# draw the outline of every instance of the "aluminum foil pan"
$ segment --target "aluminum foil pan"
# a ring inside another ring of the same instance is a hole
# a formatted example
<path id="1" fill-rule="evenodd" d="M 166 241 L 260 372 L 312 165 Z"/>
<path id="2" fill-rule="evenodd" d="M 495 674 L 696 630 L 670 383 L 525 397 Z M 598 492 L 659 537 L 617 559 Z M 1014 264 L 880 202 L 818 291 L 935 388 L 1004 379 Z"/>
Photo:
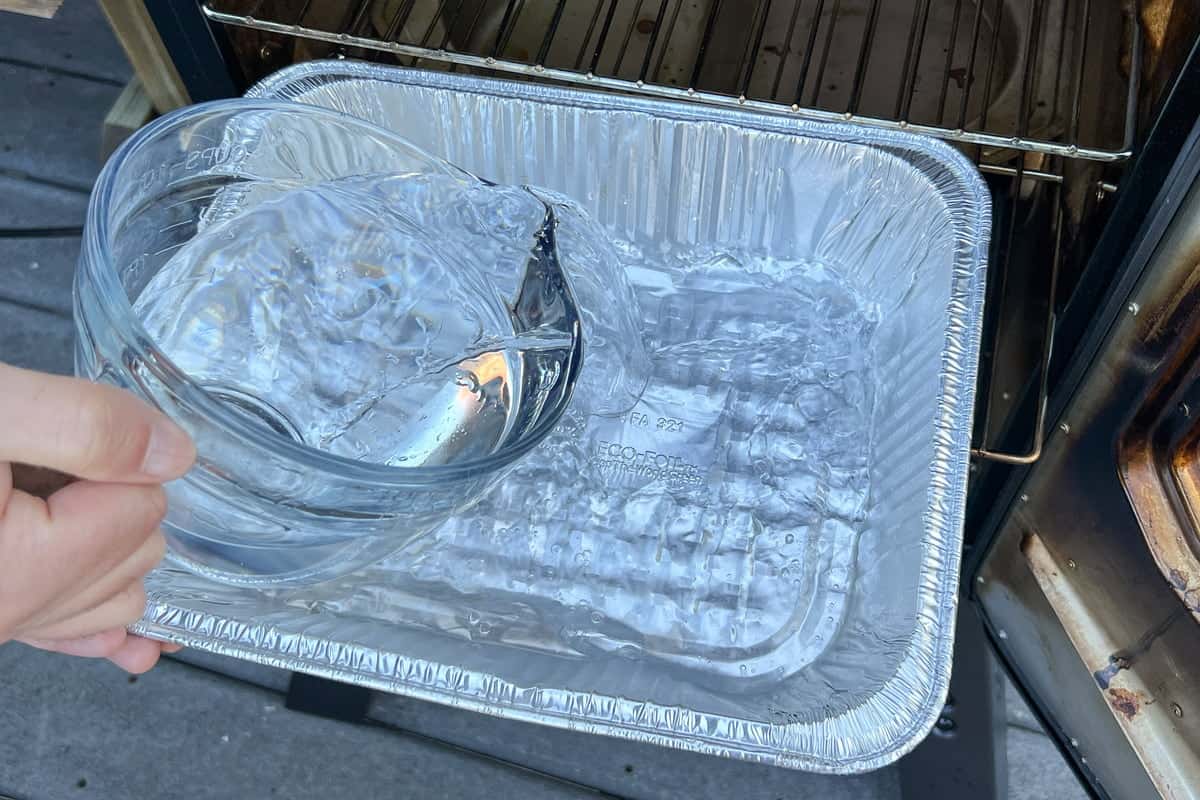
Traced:
<path id="1" fill-rule="evenodd" d="M 801 769 L 844 774 L 882 767 L 909 751 L 929 731 L 945 701 L 950 668 L 990 215 L 987 188 L 968 160 L 940 142 L 906 134 L 511 82 L 338 61 L 294 65 L 258 85 L 250 94 L 316 104 L 366 118 L 487 179 L 546 187 L 580 201 L 616 241 L 639 298 L 656 370 L 640 404 L 622 417 L 570 419 L 478 507 L 390 559 L 341 580 L 289 592 L 226 587 L 168 568 L 151 577 L 149 610 L 139 630 L 203 649 L 374 688 L 517 719 Z"/>

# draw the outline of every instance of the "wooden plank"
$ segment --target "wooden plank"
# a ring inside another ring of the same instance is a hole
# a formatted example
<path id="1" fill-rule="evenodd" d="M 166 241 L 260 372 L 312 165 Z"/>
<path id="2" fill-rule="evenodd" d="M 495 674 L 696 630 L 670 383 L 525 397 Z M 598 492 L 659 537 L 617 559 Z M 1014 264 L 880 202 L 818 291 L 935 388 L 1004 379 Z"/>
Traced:
<path id="1" fill-rule="evenodd" d="M 56 314 L 48 313 L 16 304 L 0 301 L 0 361 L 22 367 L 61 374 L 71 374 L 73 370 L 73 355 L 74 327 L 71 319 Z"/>
<path id="2" fill-rule="evenodd" d="M 163 112 L 189 104 L 190 100 L 185 87 L 166 49 L 141 0 L 101 0 L 102 8 L 151 100 L 158 111 Z"/>
<path id="3" fill-rule="evenodd" d="M 72 285 L 80 248 L 80 239 L 76 237 L 34 239 L 0 239 L 0 300 L 42 310 L 68 318 L 72 315 Z"/>
<path id="4" fill-rule="evenodd" d="M 166 661 L 135 681 L 104 661 L 70 658 L 11 644 L 0 647 L 0 761 L 4 792 L 41 800 L 108 798 L 115 800 L 180 796 L 202 800 L 237 798 L 516 798 L 523 800 L 580 800 L 596 795 L 516 768 L 376 727 L 341 723 L 286 710 L 279 695 Z"/>
<path id="5" fill-rule="evenodd" d="M 0 14 L 0 61 L 21 63 L 53 71 L 59 71 L 104 82 L 124 85 L 133 73 L 132 69 L 96 0 L 68 0 L 52 21 L 15 14 Z"/>
<path id="6" fill-rule="evenodd" d="M 106 160 L 125 139 L 151 119 L 154 112 L 153 105 L 139 78 L 134 77 L 125 87 L 107 114 L 103 123 L 101 141 L 101 154 Z"/>
<path id="7" fill-rule="evenodd" d="M 43 238 L 0 238 L 0 300 L 32 308 L 46 310 L 63 317 L 70 317 L 72 306 L 71 294 L 73 278 L 80 247 L 80 236 Z M 11 229 L 81 226 L 86 212 L 87 199 L 85 195 L 0 175 L 0 228 Z"/>
<path id="8" fill-rule="evenodd" d="M 53 17 L 61 5 L 61 0 L 0 0 L 0 11 L 7 11 L 48 19 Z"/>
<path id="9" fill-rule="evenodd" d="M 0 228 L 60 227 L 82 225 L 86 211 L 88 198 L 85 194 L 42 185 L 0 174 Z M 4 154 L 0 147 L 0 158 Z"/>
<path id="10" fill-rule="evenodd" d="M 120 91 L 117 87 L 15 65 L 0 63 L 0 158 L 0 172 L 30 176 L 38 181 L 84 192 L 89 191 L 101 165 L 99 155 L 99 133 L 101 121 Z"/>

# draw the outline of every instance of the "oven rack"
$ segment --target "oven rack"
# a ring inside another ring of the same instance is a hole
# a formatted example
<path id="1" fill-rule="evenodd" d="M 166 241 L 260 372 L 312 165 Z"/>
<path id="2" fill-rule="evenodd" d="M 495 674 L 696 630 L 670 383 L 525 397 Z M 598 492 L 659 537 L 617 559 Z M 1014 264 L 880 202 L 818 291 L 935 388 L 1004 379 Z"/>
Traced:
<path id="1" fill-rule="evenodd" d="M 558 0 L 554 3 L 525 0 L 360 0 L 347 4 L 337 24 L 316 25 L 311 18 L 314 2 L 265 4 L 263 0 L 210 0 L 201 8 L 214 22 L 353 49 L 620 92 L 730 106 L 821 121 L 847 121 L 870 126 L 911 131 L 962 144 L 985 172 L 1060 182 L 1061 174 L 1012 155 L 1015 151 L 1108 163 L 1129 158 L 1135 132 L 1139 59 L 1133 59 L 1124 104 L 1123 141 L 1107 144 L 1089 141 L 1081 122 L 1089 60 L 1100 57 L 1089 35 L 1094 0 L 900 0 L 708 0 Z M 907 20 L 904 40 L 882 32 L 881 17 L 901 13 Z M 832 81 L 829 73 L 840 64 L 849 83 Z M 1127 25 L 1137 48 L 1138 26 Z"/>
<path id="2" fill-rule="evenodd" d="M 1029 464 L 1041 457 L 1058 285 L 1065 246 L 1063 208 L 1068 161 L 1115 163 L 1132 156 L 1141 74 L 1141 27 L 1137 13 L 1096 0 L 575 0 L 352 0 L 316 3 L 311 0 L 208 0 L 200 7 L 210 21 L 290 40 L 326 43 L 325 54 L 499 74 L 666 99 L 716 104 L 765 113 L 912 131 L 956 143 L 986 173 L 1009 177 L 996 199 L 1014 221 L 1031 209 L 1039 183 L 1049 189 L 1053 248 L 1039 269 L 1049 298 L 1045 318 L 1031 323 L 1043 329 L 1030 389 L 1036 393 L 1028 448 L 1019 452 L 994 449 L 995 432 L 1010 429 L 1015 422 L 994 412 L 995 397 L 981 397 L 982 428 L 973 456 L 1007 464 Z M 1100 51 L 1090 34 L 1094 13 L 1123 14 L 1128 37 L 1128 79 L 1119 92 L 1089 79 L 1099 59 L 1116 57 Z M 993 339 L 1000 340 L 1027 297 L 1005 297 L 1014 226 L 994 245 L 992 269 L 1000 275 L 1000 307 L 988 316 Z M 1101 142 L 1085 128 L 1084 103 L 1101 90 L 1118 110 L 1116 142 Z M 1100 198 L 1117 190 L 1088 173 Z M 986 387 L 1000 373 L 993 365 Z"/>

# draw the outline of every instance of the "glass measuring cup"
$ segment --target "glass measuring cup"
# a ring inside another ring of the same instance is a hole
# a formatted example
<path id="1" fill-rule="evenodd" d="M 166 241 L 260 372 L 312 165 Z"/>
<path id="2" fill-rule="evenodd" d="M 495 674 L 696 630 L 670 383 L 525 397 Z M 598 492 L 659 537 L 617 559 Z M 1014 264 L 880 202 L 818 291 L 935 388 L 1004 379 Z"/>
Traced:
<path id="1" fill-rule="evenodd" d="M 93 194 L 76 285 L 77 373 L 128 388 L 157 405 L 194 435 L 200 457 L 192 473 L 168 487 L 171 508 L 165 527 L 176 562 L 222 581 L 255 585 L 311 582 L 338 575 L 397 549 L 469 506 L 554 427 L 571 397 L 584 358 L 580 316 L 563 264 L 556 202 L 525 189 L 490 185 L 356 118 L 306 106 L 260 101 L 219 101 L 174 112 L 135 134 L 106 165 Z"/>

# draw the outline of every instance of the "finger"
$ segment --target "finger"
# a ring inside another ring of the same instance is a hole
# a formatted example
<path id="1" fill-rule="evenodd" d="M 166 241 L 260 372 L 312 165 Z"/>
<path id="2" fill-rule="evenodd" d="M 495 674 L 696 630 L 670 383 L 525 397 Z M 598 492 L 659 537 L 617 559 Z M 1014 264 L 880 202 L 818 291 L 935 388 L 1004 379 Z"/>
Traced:
<path id="1" fill-rule="evenodd" d="M 25 629 L 19 629 L 15 638 L 45 641 L 55 640 L 59 641 L 91 636 L 115 628 L 127 627 L 140 619 L 145 610 L 146 597 L 143 585 L 138 581 L 129 585 L 100 605 L 75 616 L 52 624 L 35 626 Z"/>
<path id="2" fill-rule="evenodd" d="M 113 485 L 79 482 L 62 489 L 45 502 L 21 492 L 12 492 L 0 514 L 0 564 L 22 564 L 21 570 L 12 570 L 0 584 L 0 637 L 54 609 L 113 570 L 154 535 L 165 513 L 166 497 L 160 486 Z"/>
<path id="3" fill-rule="evenodd" d="M 75 596 L 66 599 L 30 620 L 28 626 L 47 626 L 78 615 L 109 600 L 131 584 L 140 581 L 161 561 L 166 549 L 166 542 L 161 532 L 156 530 L 126 559 Z"/>
<path id="4" fill-rule="evenodd" d="M 110 661 L 131 674 L 141 674 L 151 669 L 158 661 L 162 650 L 159 642 L 133 635 L 129 635 L 121 647 L 115 652 L 107 657 Z"/>
<path id="5" fill-rule="evenodd" d="M 24 637 L 18 640 L 30 646 L 43 650 L 81 657 L 96 658 L 107 658 L 117 652 L 125 642 L 128 636 L 126 629 L 118 627 L 88 636 L 61 640 L 52 640 Z"/>
<path id="6" fill-rule="evenodd" d="M 23 599 L 35 602 L 33 608 L 44 608 L 61 594 L 85 587 L 111 571 L 136 551 L 158 530 L 166 511 L 166 498 L 161 486 L 106 484 L 79 482 L 66 487 L 44 502 L 22 492 L 13 492 L 0 516 L 0 558 L 4 563 L 24 565 L 0 586 L 0 607 L 20 607 Z"/>
<path id="7" fill-rule="evenodd" d="M 97 658 L 106 658 L 126 671 L 137 674 L 147 671 L 156 664 L 161 652 L 177 652 L 181 647 L 128 634 L 122 627 L 86 637 L 64 640 L 21 639 L 23 643 L 44 650 L 78 657 Z"/>
<path id="8" fill-rule="evenodd" d="M 78 379 L 48 375 L 0 364 L 0 420 L 17 424 L 0 425 L 0 461 L 20 462 L 49 468 L 87 479 L 114 482 L 162 482 L 182 476 L 195 460 L 195 449 L 186 433 L 162 414 L 123 390 Z"/>

